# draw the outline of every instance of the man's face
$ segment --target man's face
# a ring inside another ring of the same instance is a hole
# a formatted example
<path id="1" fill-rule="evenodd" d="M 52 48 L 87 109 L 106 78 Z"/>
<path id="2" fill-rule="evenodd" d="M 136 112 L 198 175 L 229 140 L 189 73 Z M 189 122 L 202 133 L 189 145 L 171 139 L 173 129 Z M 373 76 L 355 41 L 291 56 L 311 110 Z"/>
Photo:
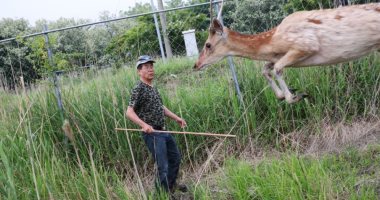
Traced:
<path id="1" fill-rule="evenodd" d="M 154 67 L 152 62 L 148 62 L 148 63 L 141 64 L 141 69 L 138 70 L 138 73 L 141 78 L 145 80 L 150 81 L 154 79 Z"/>

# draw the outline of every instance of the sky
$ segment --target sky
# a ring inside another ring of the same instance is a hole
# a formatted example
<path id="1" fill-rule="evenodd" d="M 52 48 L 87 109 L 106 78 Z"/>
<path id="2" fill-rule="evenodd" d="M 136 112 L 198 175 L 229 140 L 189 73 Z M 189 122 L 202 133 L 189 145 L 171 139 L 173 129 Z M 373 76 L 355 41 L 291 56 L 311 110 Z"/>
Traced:
<path id="1" fill-rule="evenodd" d="M 65 18 L 86 19 L 90 19 L 94 22 L 99 21 L 98 17 L 102 11 L 108 11 L 112 14 L 117 14 L 121 10 L 128 10 L 129 7 L 133 7 L 137 3 L 150 3 L 151 0 L 0 0 L 0 19 L 5 18 L 21 19 L 22 18 L 27 19 L 32 26 L 39 19 L 45 19 L 49 21 L 55 21 L 61 17 Z M 152 1 L 156 4 L 157 0 Z"/>

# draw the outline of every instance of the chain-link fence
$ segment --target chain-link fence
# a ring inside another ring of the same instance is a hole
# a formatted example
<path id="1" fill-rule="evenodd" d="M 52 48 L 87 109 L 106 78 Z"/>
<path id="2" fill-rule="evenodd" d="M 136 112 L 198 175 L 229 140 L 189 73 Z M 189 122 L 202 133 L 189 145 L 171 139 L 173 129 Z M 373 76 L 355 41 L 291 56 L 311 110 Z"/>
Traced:
<path id="1" fill-rule="evenodd" d="M 24 79 L 26 86 L 30 87 L 40 80 L 51 75 L 55 71 L 66 71 L 76 74 L 89 69 L 117 68 L 125 66 L 132 66 L 136 58 L 142 54 L 148 54 L 158 58 L 169 59 L 173 57 L 181 57 L 196 54 L 201 49 L 204 42 L 207 38 L 210 19 L 210 5 L 208 0 L 194 0 L 186 3 L 179 1 L 168 1 L 165 9 L 160 12 L 149 4 L 138 4 L 129 11 L 120 12 L 118 17 L 106 15 L 102 16 L 100 22 L 90 23 L 86 20 L 61 19 L 55 22 L 40 21 L 33 27 L 29 27 L 28 22 L 23 19 L 19 20 L 3 19 L 0 24 L 0 89 L 11 91 L 20 85 L 20 76 Z M 352 4 L 375 2 L 380 1 L 360 0 L 314 0 L 310 1 L 298 0 L 225 0 L 223 11 L 224 25 L 239 32 L 253 34 L 268 30 L 279 24 L 284 17 L 295 11 L 337 7 Z M 198 47 L 188 47 L 195 43 Z M 45 23 L 50 31 L 44 29 Z M 215 1 L 214 6 L 222 1 Z M 217 12 L 217 6 L 214 11 L 215 16 Z"/>
<path id="2" fill-rule="evenodd" d="M 83 71 L 93 68 L 97 70 L 112 67 L 117 68 L 125 66 L 132 66 L 136 58 L 142 54 L 148 54 L 158 58 L 166 58 L 186 56 L 186 48 L 184 34 L 189 33 L 194 33 L 198 45 L 202 45 L 205 40 L 209 23 L 208 17 L 209 3 L 199 3 L 191 5 L 180 4 L 179 7 L 167 9 L 163 12 L 154 11 L 140 14 L 139 11 L 147 11 L 155 8 L 148 4 L 141 5 L 137 4 L 135 8 L 130 11 L 119 14 L 122 16 L 114 19 L 105 16 L 103 22 L 89 23 L 85 20 L 61 19 L 54 23 L 48 24 L 49 30 L 44 30 L 45 24 L 38 24 L 34 28 L 29 28 L 26 20 L 19 20 L 3 19 L 1 26 L 11 30 L 0 34 L 0 89 L 11 91 L 20 86 L 20 77 L 24 78 L 26 86 L 30 86 L 45 77 L 51 76 L 52 72 L 57 71 L 70 72 L 70 74 L 77 74 Z M 158 14 L 166 16 L 166 23 L 162 24 L 159 20 Z M 43 32 L 32 34 L 24 34 L 30 32 L 36 32 L 43 29 Z M 193 50 L 198 48 L 192 46 Z"/>

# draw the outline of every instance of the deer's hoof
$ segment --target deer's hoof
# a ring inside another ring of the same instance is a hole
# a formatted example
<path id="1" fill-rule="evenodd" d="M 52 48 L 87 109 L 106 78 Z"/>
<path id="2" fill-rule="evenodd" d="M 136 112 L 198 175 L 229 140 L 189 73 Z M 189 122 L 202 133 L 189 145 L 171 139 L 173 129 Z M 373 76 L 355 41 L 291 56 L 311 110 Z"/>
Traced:
<path id="1" fill-rule="evenodd" d="M 289 91 L 293 94 L 295 94 L 297 91 L 297 89 L 293 88 L 289 88 Z"/>
<path id="2" fill-rule="evenodd" d="M 292 98 L 292 100 L 288 103 L 295 103 L 301 100 L 302 98 L 302 96 L 296 95 L 295 94 Z"/>
<path id="3" fill-rule="evenodd" d="M 297 94 L 302 97 L 300 98 L 306 98 L 310 96 L 306 93 Z"/>
<path id="4" fill-rule="evenodd" d="M 305 93 L 299 93 L 295 95 L 290 96 L 292 97 L 290 98 L 288 98 L 286 99 L 287 103 L 291 103 L 290 104 L 298 102 L 304 98 L 308 97 L 309 96 Z"/>
<path id="5" fill-rule="evenodd" d="M 309 95 L 305 93 L 299 93 L 297 94 L 292 97 L 292 101 L 294 101 L 292 103 L 298 102 L 299 101 L 303 99 L 303 98 L 307 98 Z"/>

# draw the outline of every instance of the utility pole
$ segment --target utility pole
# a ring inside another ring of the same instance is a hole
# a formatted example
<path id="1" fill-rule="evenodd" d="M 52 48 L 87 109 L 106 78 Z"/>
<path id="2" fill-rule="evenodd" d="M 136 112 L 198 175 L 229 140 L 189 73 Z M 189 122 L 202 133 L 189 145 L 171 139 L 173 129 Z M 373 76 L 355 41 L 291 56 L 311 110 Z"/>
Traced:
<path id="1" fill-rule="evenodd" d="M 160 20 L 163 34 L 165 50 L 166 50 L 166 56 L 167 58 L 171 58 L 173 56 L 169 38 L 168 37 L 167 29 L 166 25 L 167 23 L 166 19 L 166 15 L 165 12 L 161 12 L 159 13 L 160 17 Z M 164 10 L 163 1 L 161 0 L 157 0 L 158 8 L 159 12 L 160 11 Z"/>
<path id="2" fill-rule="evenodd" d="M 166 59 L 163 46 L 161 38 L 160 30 L 158 24 L 157 20 L 157 16 L 155 12 L 153 15 L 155 24 L 156 30 L 157 35 L 160 47 L 161 55 L 164 62 L 166 62 Z M 154 13 L 156 10 L 154 6 L 153 0 L 151 0 L 151 4 L 152 10 Z"/>

